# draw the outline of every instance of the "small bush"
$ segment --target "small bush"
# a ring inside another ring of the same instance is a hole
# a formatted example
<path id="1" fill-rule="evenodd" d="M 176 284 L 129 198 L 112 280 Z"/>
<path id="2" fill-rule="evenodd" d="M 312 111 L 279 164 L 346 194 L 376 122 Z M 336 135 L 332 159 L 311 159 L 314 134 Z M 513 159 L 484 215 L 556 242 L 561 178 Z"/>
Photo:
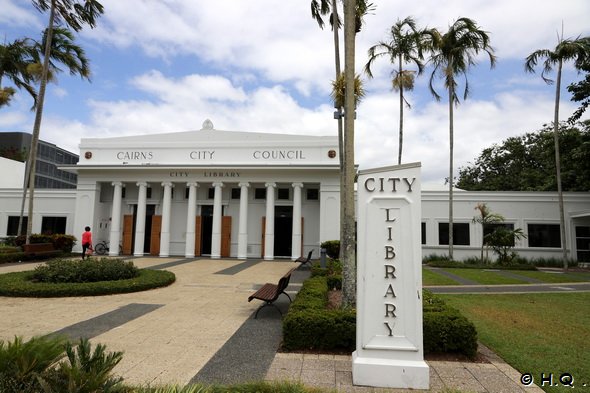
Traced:
<path id="1" fill-rule="evenodd" d="M 122 280 L 79 283 L 53 283 L 35 282 L 31 280 L 31 271 L 7 273 L 0 275 L 0 296 L 21 297 L 60 297 L 83 296 L 95 296 L 136 292 L 167 286 L 171 284 L 175 281 L 175 276 L 172 272 L 144 269 L 140 269 L 138 277 Z"/>
<path id="2" fill-rule="evenodd" d="M 132 262 L 126 262 L 121 259 L 115 259 L 103 258 L 97 259 L 92 258 L 81 261 L 67 260 L 62 259 L 51 261 L 35 268 L 31 277 L 32 281 L 51 283 L 79 283 L 122 280 L 133 278 L 139 276 L 139 269 L 134 266 Z"/>
<path id="3" fill-rule="evenodd" d="M 56 250 L 60 250 L 67 253 L 71 252 L 73 247 L 77 240 L 74 236 L 70 235 L 60 234 L 56 234 L 52 235 L 52 244 Z"/>
<path id="4" fill-rule="evenodd" d="M 340 349 L 351 350 L 355 348 L 356 330 L 356 310 L 352 309 L 342 310 L 327 310 L 329 286 L 327 276 L 316 276 L 305 281 L 299 293 L 291 305 L 288 312 L 283 321 L 283 347 L 288 350 L 305 349 Z M 469 357 L 474 357 L 477 350 L 477 335 L 474 325 L 457 310 L 446 305 L 443 300 L 435 296 L 429 290 L 423 290 L 423 323 L 424 353 L 447 352 L 461 353 Z"/>
<path id="5" fill-rule="evenodd" d="M 329 258 L 335 259 L 339 258 L 340 248 L 340 241 L 338 240 L 328 240 L 330 241 L 321 242 L 320 247 L 326 249 L 326 252 Z"/>

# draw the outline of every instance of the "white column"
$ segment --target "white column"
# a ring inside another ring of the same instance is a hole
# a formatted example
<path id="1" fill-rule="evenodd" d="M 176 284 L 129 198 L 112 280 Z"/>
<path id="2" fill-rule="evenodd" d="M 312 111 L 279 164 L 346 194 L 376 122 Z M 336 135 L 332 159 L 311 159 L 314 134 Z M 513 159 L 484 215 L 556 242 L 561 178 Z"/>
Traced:
<path id="1" fill-rule="evenodd" d="M 187 183 L 187 185 L 189 188 L 189 194 L 187 212 L 186 236 L 185 239 L 185 258 L 191 258 L 195 257 L 195 228 L 196 206 L 196 190 L 198 186 L 197 182 Z"/>
<path id="2" fill-rule="evenodd" d="M 222 213 L 222 192 L 223 182 L 216 182 L 212 184 L 215 189 L 214 196 L 213 219 L 212 225 L 211 254 L 211 259 L 218 259 L 222 256 L 220 255 L 221 249 L 221 235 Z"/>
<path id="3" fill-rule="evenodd" d="M 238 240 L 238 259 L 247 259 L 247 247 L 248 235 L 247 231 L 248 207 L 248 193 L 249 183 L 239 183 L 239 187 L 241 188 L 240 195 L 239 223 Z"/>
<path id="4" fill-rule="evenodd" d="M 173 184 L 170 182 L 163 182 L 162 185 L 164 189 L 162 208 L 161 234 L 160 237 L 160 257 L 168 257 L 170 248 L 170 226 L 171 204 L 171 197 Z"/>
<path id="5" fill-rule="evenodd" d="M 134 252 L 134 256 L 143 256 L 144 254 L 145 227 L 146 215 L 147 191 L 147 182 L 138 182 L 137 185 L 139 187 L 138 198 L 136 221 L 135 242 Z"/>
<path id="6" fill-rule="evenodd" d="M 274 217 L 275 203 L 274 205 L 276 183 L 266 183 L 265 185 L 267 189 L 266 196 L 266 210 L 265 231 L 265 235 L 264 260 L 274 260 Z"/>
<path id="7" fill-rule="evenodd" d="M 292 255 L 291 259 L 295 260 L 301 256 L 302 235 L 301 218 L 301 193 L 303 185 L 302 183 L 293 183 L 292 186 L 294 190 L 293 197 L 293 203 L 292 226 Z"/>
<path id="8" fill-rule="evenodd" d="M 122 182 L 113 182 L 112 184 L 114 187 L 113 196 L 113 200 L 111 216 L 111 224 L 109 242 L 109 256 L 119 256 L 119 247 L 121 232 L 121 214 L 122 192 Z"/>

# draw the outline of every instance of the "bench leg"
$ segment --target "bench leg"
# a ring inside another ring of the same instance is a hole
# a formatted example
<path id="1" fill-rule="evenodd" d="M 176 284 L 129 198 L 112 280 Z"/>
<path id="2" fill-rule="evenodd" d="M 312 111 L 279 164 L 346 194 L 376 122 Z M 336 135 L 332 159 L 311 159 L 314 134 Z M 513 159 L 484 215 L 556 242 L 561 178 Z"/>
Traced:
<path id="1" fill-rule="evenodd" d="M 277 309 L 281 316 L 282 317 L 283 315 L 280 309 L 272 302 L 267 302 L 258 308 L 258 309 L 255 314 L 254 320 L 255 319 L 257 319 L 258 312 L 263 308 L 267 306 L 273 306 Z"/>
<path id="2" fill-rule="evenodd" d="M 285 294 L 289 299 L 291 303 L 292 301 L 292 300 L 289 294 L 284 291 L 280 293 Z"/>

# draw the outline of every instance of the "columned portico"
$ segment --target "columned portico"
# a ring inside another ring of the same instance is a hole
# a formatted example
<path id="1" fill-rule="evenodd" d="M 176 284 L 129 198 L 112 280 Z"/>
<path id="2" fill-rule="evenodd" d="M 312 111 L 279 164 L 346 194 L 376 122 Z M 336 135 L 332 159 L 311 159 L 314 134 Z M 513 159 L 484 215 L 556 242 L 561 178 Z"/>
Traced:
<path id="1" fill-rule="evenodd" d="M 189 189 L 188 201 L 187 214 L 186 235 L 185 240 L 185 258 L 191 258 L 195 257 L 195 229 L 196 219 L 195 221 L 196 213 L 196 199 L 197 201 L 196 191 L 199 183 L 193 182 L 189 182 L 187 185 Z"/>
<path id="2" fill-rule="evenodd" d="M 205 121 L 202 130 L 110 138 L 83 138 L 80 145 L 80 161 L 71 168 L 78 174 L 75 231 L 82 232 L 85 225 L 92 226 L 94 242 L 110 241 L 110 256 L 120 254 L 142 256 L 148 253 L 160 257 L 181 256 L 188 258 L 205 255 L 216 260 L 227 257 L 243 259 L 263 257 L 266 261 L 280 258 L 295 259 L 312 250 L 316 252 L 321 241 L 338 239 L 339 171 L 337 152 L 337 137 L 275 134 L 264 132 L 223 131 L 214 129 L 211 121 Z M 0 226 L 6 220 L 0 214 Z"/>
<path id="3" fill-rule="evenodd" d="M 164 182 L 162 183 L 164 194 L 163 192 L 162 213 L 161 231 L 160 238 L 160 257 L 168 257 L 170 254 L 170 235 L 171 197 L 173 184 L 170 182 Z"/>
<path id="4" fill-rule="evenodd" d="M 266 190 L 266 209 L 265 230 L 264 253 L 264 260 L 274 260 L 274 223 L 275 211 L 274 213 L 275 205 L 275 191 L 276 183 L 269 182 L 265 184 Z"/>
<path id="5" fill-rule="evenodd" d="M 135 229 L 135 239 L 134 256 L 144 256 L 145 226 L 146 214 L 147 192 L 147 182 L 138 182 L 137 185 L 139 188 L 138 193 L 138 197 Z"/>
<path id="6" fill-rule="evenodd" d="M 251 186 L 247 183 L 243 183 L 239 183 L 240 191 L 240 198 L 239 219 L 238 242 L 238 253 L 237 255 L 238 259 L 247 259 L 248 223 L 248 188 Z"/>
<path id="7" fill-rule="evenodd" d="M 111 216 L 111 223 L 109 241 L 110 246 L 109 249 L 109 256 L 119 256 L 119 246 L 121 235 L 121 214 L 122 192 L 122 182 L 113 182 L 112 184 L 114 188 L 113 191 L 113 202 Z"/>
<path id="8" fill-rule="evenodd" d="M 222 192 L 223 182 L 216 182 L 212 184 L 214 188 L 214 195 L 213 218 L 212 230 L 211 245 L 211 259 L 217 259 L 221 258 L 221 235 L 222 213 Z"/>
<path id="9" fill-rule="evenodd" d="M 303 183 L 292 183 L 293 191 L 293 208 L 292 231 L 292 255 L 291 259 L 295 260 L 301 256 L 302 234 L 302 229 L 301 224 L 302 224 L 301 201 L 301 191 L 303 187 Z"/>

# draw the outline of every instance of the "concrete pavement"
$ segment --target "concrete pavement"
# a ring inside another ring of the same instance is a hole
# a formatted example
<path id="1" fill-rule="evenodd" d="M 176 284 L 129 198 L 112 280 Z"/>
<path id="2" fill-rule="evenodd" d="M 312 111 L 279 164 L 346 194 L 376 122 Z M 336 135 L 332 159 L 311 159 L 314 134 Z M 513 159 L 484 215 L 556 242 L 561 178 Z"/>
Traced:
<path id="1" fill-rule="evenodd" d="M 266 307 L 255 322 L 251 318 L 261 302 L 247 302 L 247 297 L 264 282 L 275 282 L 294 265 L 289 261 L 242 261 L 234 259 L 134 258 L 137 267 L 165 269 L 175 273 L 178 281 L 169 287 L 144 292 L 96 297 L 58 298 L 41 299 L 0 297 L 0 340 L 12 340 L 16 334 L 25 338 L 58 332 L 73 338 L 81 336 L 89 337 L 93 343 L 104 343 L 109 351 L 124 351 L 123 361 L 114 370 L 130 384 L 186 384 L 190 382 L 242 382 L 250 380 L 294 380 L 309 385 L 348 391 L 397 391 L 352 386 L 351 356 L 317 355 L 276 353 L 280 339 L 280 317 L 274 308 Z M 431 368 L 431 392 L 437 392 L 452 388 L 465 392 L 540 392 L 538 387 L 525 388 L 519 383 L 520 373 L 490 353 L 487 363 L 427 361 Z M 0 265 L 0 273 L 32 269 L 34 264 Z M 297 278 L 289 291 L 298 292 Z M 280 307 L 285 311 L 289 303 L 281 299 Z M 270 329 L 268 333 L 256 334 L 256 329 Z M 267 345 L 265 356 L 261 355 L 262 345 Z M 269 339 L 256 342 L 265 334 Z"/>

